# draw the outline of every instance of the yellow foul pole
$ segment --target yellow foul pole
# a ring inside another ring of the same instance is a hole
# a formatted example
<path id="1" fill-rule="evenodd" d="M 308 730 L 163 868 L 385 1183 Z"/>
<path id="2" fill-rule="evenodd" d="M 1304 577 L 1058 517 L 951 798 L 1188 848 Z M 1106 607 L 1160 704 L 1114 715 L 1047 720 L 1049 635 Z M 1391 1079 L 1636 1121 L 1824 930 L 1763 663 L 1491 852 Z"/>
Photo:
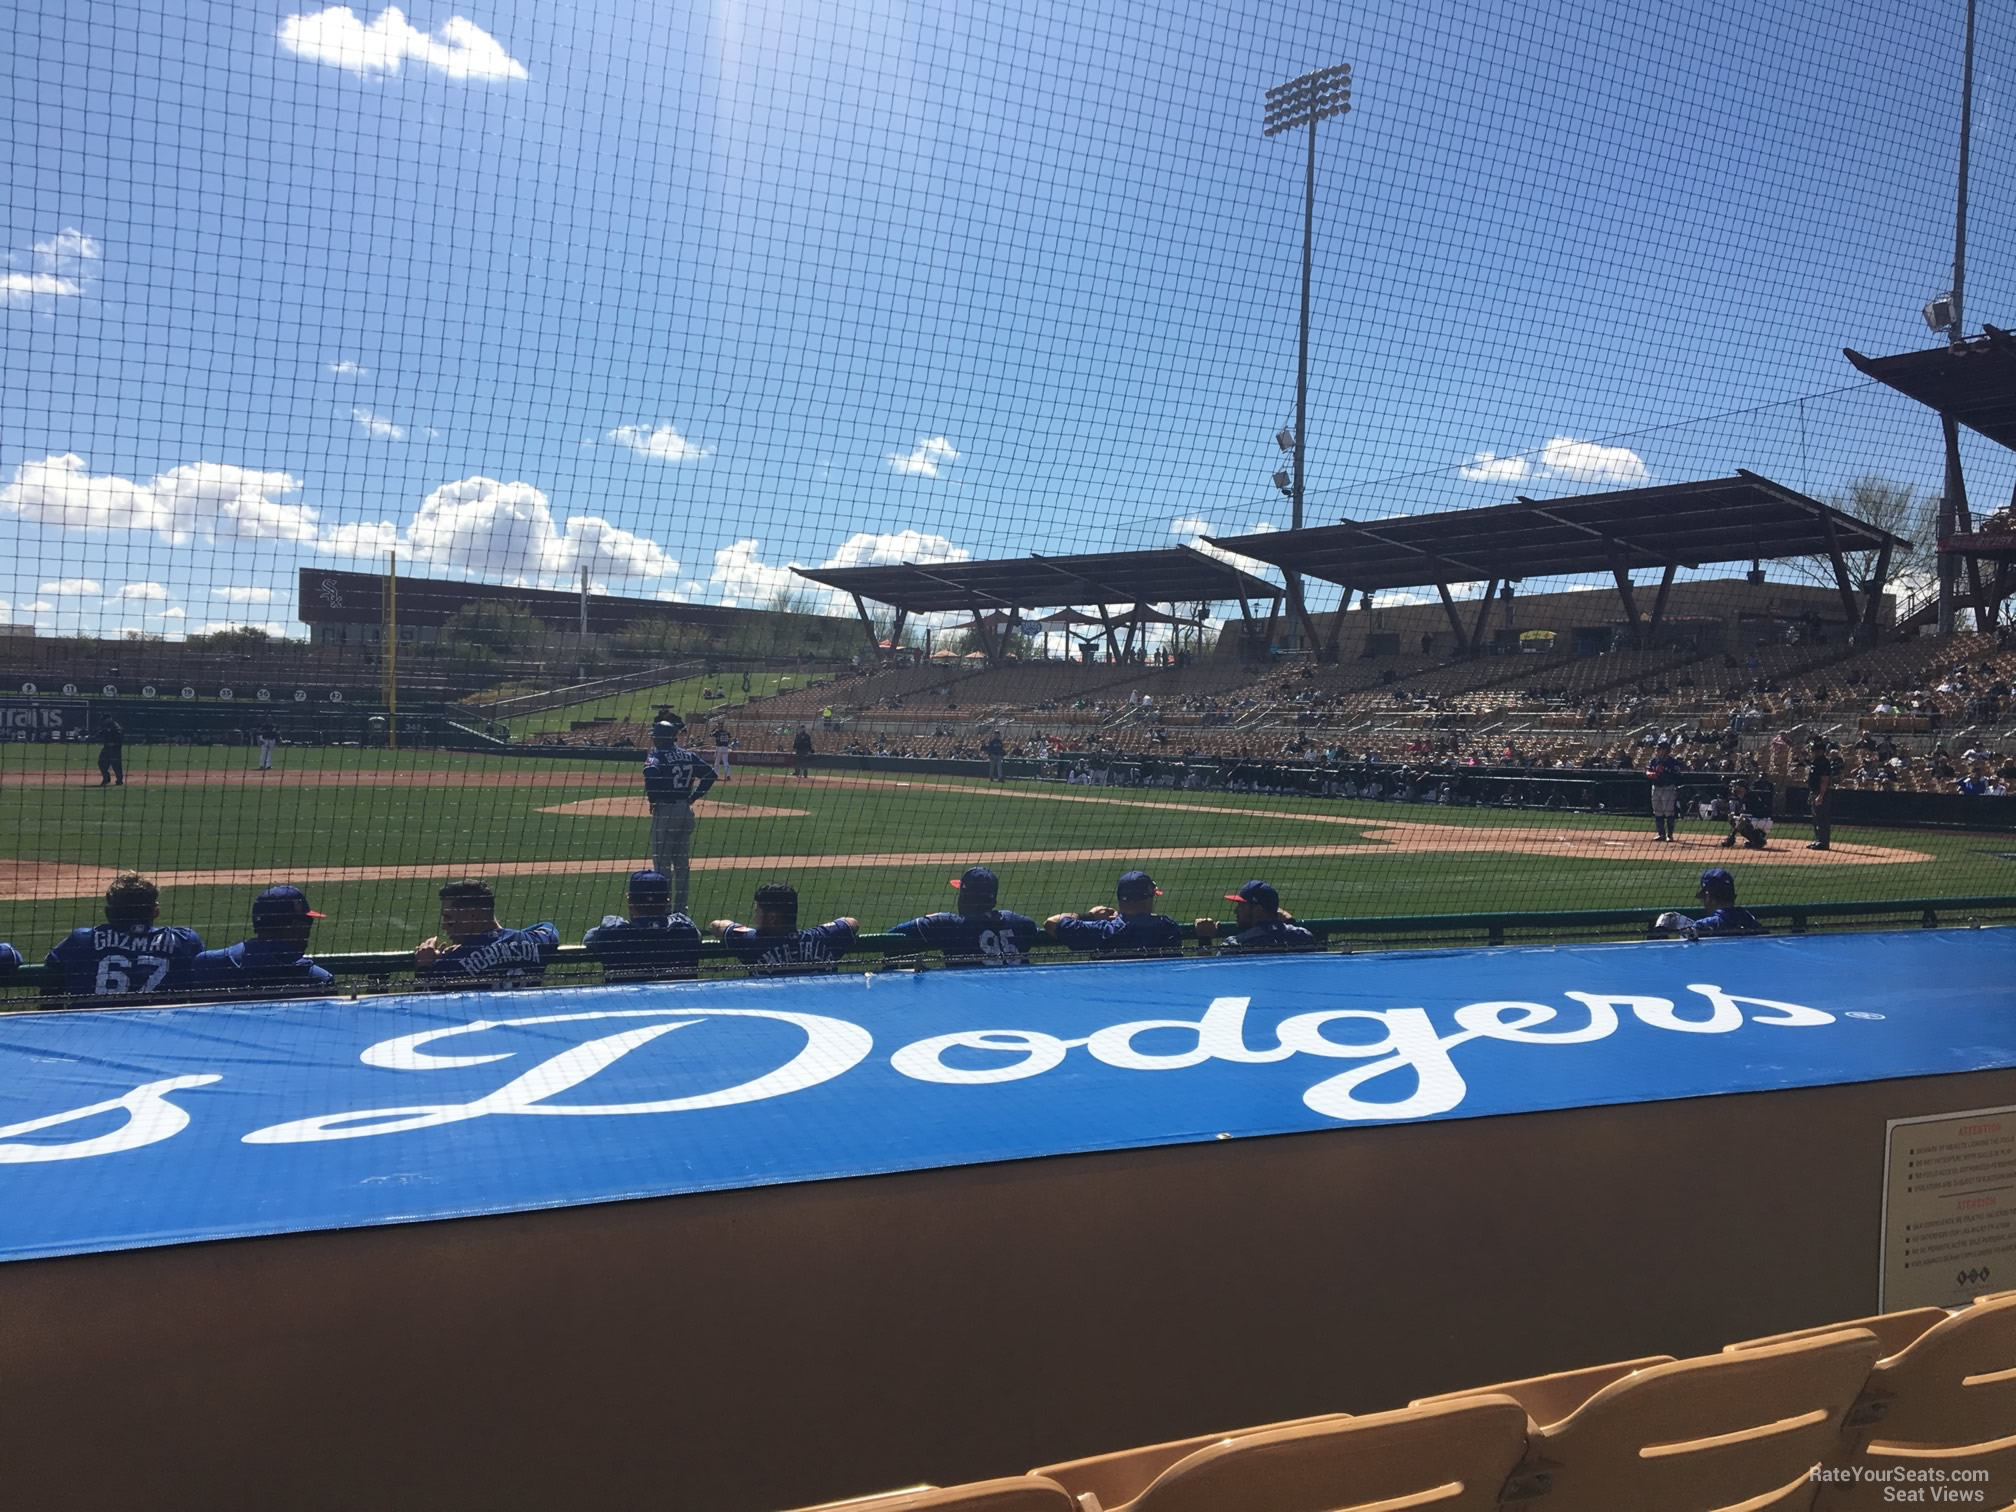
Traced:
<path id="1" fill-rule="evenodd" d="M 384 624 L 383 691 L 388 713 L 388 747 L 397 749 L 397 665 L 398 627 L 396 605 L 396 549 L 388 553 L 388 567 L 384 595 Z"/>

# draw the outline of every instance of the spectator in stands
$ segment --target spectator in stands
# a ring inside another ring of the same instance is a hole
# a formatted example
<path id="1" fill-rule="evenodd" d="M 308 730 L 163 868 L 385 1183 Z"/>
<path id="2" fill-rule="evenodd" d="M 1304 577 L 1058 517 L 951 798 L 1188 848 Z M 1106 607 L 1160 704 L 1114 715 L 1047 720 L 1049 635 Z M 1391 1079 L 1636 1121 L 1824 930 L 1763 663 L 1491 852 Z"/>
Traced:
<path id="1" fill-rule="evenodd" d="M 793 775 L 798 778 L 806 778 L 809 774 L 808 770 L 814 751 L 813 739 L 805 725 L 800 723 L 793 738 L 792 747 L 794 758 Z"/>
<path id="2" fill-rule="evenodd" d="M 708 928 L 756 975 L 833 972 L 840 956 L 853 947 L 858 931 L 858 920 L 845 916 L 802 930 L 798 926 L 798 893 L 789 883 L 770 883 L 759 887 L 754 894 L 755 915 L 753 927 L 726 918 L 713 921 Z"/>
<path id="3" fill-rule="evenodd" d="M 1268 951 L 1314 948 L 1317 942 L 1312 932 L 1292 921 L 1292 915 L 1281 909 L 1278 891 L 1271 883 L 1256 879 L 1244 884 L 1237 893 L 1224 896 L 1236 905 L 1234 912 L 1235 934 L 1221 935 L 1219 921 L 1206 916 L 1195 921 L 1196 937 L 1207 945 L 1216 940 L 1219 950 Z"/>
<path id="4" fill-rule="evenodd" d="M 254 994 L 268 998 L 334 989 L 334 975 L 308 958 L 306 952 L 315 922 L 326 916 L 311 909 L 304 891 L 290 885 L 275 885 L 256 895 L 251 908 L 252 936 L 231 946 L 202 952 L 193 962 L 193 986 L 206 994 Z"/>
<path id="5" fill-rule="evenodd" d="M 1746 848 L 1761 850 L 1767 847 L 1768 837 L 1774 825 L 1775 794 L 1771 783 L 1763 778 L 1753 782 L 1738 778 L 1730 782 L 1728 805 L 1729 834 L 1721 843 L 1724 848 L 1732 847 L 1740 840 Z"/>
<path id="6" fill-rule="evenodd" d="M 957 912 L 935 912 L 893 925 L 890 932 L 908 937 L 924 948 L 940 950 L 948 966 L 1027 964 L 1028 951 L 1042 941 L 1043 930 L 1032 918 L 998 908 L 999 879 L 991 869 L 976 865 L 948 884 L 958 892 Z"/>
<path id="7" fill-rule="evenodd" d="M 191 983 L 193 962 L 205 947 L 196 932 L 185 927 L 159 925 L 159 887 L 141 874 L 129 871 L 117 874 L 104 895 L 104 924 L 77 928 L 47 954 L 41 992 L 44 997 L 99 998 L 186 991 Z"/>
<path id="8" fill-rule="evenodd" d="M 1098 906 L 1081 915 L 1070 913 L 1052 915 L 1043 925 L 1049 936 L 1075 950 L 1103 953 L 1180 950 L 1182 942 L 1181 926 L 1173 919 L 1155 911 L 1154 899 L 1162 894 L 1146 871 L 1135 870 L 1124 873 L 1116 883 L 1116 906 Z"/>
<path id="9" fill-rule="evenodd" d="M 439 888 L 441 934 L 423 941 L 414 952 L 414 966 L 423 986 L 434 989 L 478 989 L 530 987 L 543 984 L 545 967 L 560 944 L 556 927 L 547 921 L 521 929 L 505 929 L 496 918 L 494 891 L 485 880 L 464 878 Z"/>
<path id="10" fill-rule="evenodd" d="M 1808 760 L 1807 790 L 1815 837 L 1808 849 L 1827 852 L 1831 844 L 1831 817 L 1834 788 L 1841 771 L 1840 762 L 1834 757 L 1824 736 L 1817 733 L 1812 737 Z"/>
<path id="11" fill-rule="evenodd" d="M 1699 936 L 1757 934 L 1765 932 L 1763 924 L 1750 912 L 1736 906 L 1736 885 L 1732 874 L 1724 868 L 1711 868 L 1701 873 L 1696 898 L 1709 905 L 1711 912 L 1696 920 L 1676 911 L 1660 914 L 1653 927 L 1655 935 L 1678 934 L 1691 941 Z"/>
<path id="12" fill-rule="evenodd" d="M 685 913 L 674 911 L 671 879 L 653 868 L 632 872 L 627 889 L 629 917 L 607 916 L 583 937 L 583 946 L 603 967 L 608 981 L 640 981 L 697 975 L 701 941 L 699 929 Z"/>

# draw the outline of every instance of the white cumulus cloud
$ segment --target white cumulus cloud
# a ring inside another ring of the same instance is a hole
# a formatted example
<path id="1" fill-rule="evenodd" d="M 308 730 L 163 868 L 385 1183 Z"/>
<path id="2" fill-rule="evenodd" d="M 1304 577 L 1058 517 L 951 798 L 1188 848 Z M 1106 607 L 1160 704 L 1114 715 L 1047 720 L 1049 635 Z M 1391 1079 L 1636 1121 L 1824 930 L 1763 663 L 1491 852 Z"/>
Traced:
<path id="1" fill-rule="evenodd" d="M 621 426 L 607 432 L 607 439 L 627 447 L 641 456 L 659 461 L 676 462 L 704 459 L 711 453 L 689 441 L 670 423 L 661 423 L 653 429 L 638 425 Z"/>
<path id="2" fill-rule="evenodd" d="M 1551 474 L 1587 482 L 1629 483 L 1643 481 L 1649 477 L 1649 471 L 1640 457 L 1628 448 L 1606 446 L 1565 436 L 1557 436 L 1549 440 L 1542 449 L 1541 461 Z"/>
<path id="3" fill-rule="evenodd" d="M 1181 537 L 1193 537 L 1211 533 L 1214 527 L 1211 521 L 1202 517 L 1193 516 L 1174 519 L 1169 526 L 1170 534 Z"/>
<path id="4" fill-rule="evenodd" d="M 404 440 L 406 431 L 388 418 L 380 416 L 365 408 L 355 407 L 352 411 L 353 420 L 370 436 L 375 439 Z"/>
<path id="5" fill-rule="evenodd" d="M 316 511 L 283 498 L 300 490 L 300 482 L 284 472 L 258 471 L 219 463 L 199 462 L 178 466 L 143 483 L 112 474 L 91 475 L 84 459 L 73 453 L 20 463 L 0 495 L 0 510 L 39 524 L 77 530 L 151 530 L 180 545 L 197 537 L 312 541 L 317 537 Z"/>
<path id="6" fill-rule="evenodd" d="M 941 465 L 957 460 L 960 454 L 944 435 L 920 439 L 909 453 L 889 453 L 886 458 L 888 465 L 899 473 L 936 478 L 941 475 Z"/>
<path id="7" fill-rule="evenodd" d="M 119 600 L 167 601 L 171 596 L 165 585 L 154 582 L 137 582 L 127 584 L 121 587 L 115 596 Z"/>
<path id="8" fill-rule="evenodd" d="M 852 606 L 845 595 L 798 577 L 793 569 L 801 563 L 773 565 L 762 560 L 760 539 L 748 538 L 716 550 L 708 584 L 689 582 L 682 586 L 693 594 L 708 589 L 716 600 L 728 606 L 766 606 L 784 591 L 803 598 L 814 611 L 837 613 Z M 820 567 L 836 568 L 905 563 L 929 565 L 970 560 L 970 553 L 944 536 L 910 529 L 889 533 L 858 532 L 844 541 Z"/>
<path id="9" fill-rule="evenodd" d="M 1459 469 L 1459 475 L 1466 480 L 1476 482 L 1516 481 L 1525 478 L 1530 470 L 1526 458 L 1519 456 L 1499 456 L 1488 449 L 1476 453 L 1469 463 Z"/>
<path id="10" fill-rule="evenodd" d="M 97 580 L 80 577 L 46 581 L 38 585 L 37 592 L 42 595 L 53 596 L 99 596 L 102 592 L 102 586 Z"/>
<path id="11" fill-rule="evenodd" d="M 92 268 L 102 255 L 99 242 L 76 228 L 67 226 L 52 236 L 31 244 L 32 271 L 14 270 L 0 272 L 0 304 L 28 303 L 40 297 L 62 299 L 81 296 Z"/>
<path id="12" fill-rule="evenodd" d="M 574 516 L 557 523 L 547 495 L 529 483 L 476 476 L 441 486 L 429 494 L 402 535 L 390 521 L 338 527 L 323 538 L 323 549 L 334 554 L 368 555 L 399 546 L 417 561 L 476 574 L 521 579 L 544 577 L 574 580 L 585 567 L 593 579 L 632 579 L 661 577 L 678 571 L 678 564 L 654 539 L 621 529 L 597 516 Z"/>
<path id="13" fill-rule="evenodd" d="M 278 39 L 283 49 L 302 57 L 360 74 L 396 74 L 408 60 L 451 78 L 527 79 L 530 73 L 496 39 L 467 18 L 454 15 L 429 34 L 412 26 L 397 7 L 387 7 L 368 25 L 347 6 L 333 6 L 320 11 L 288 16 L 279 28 Z"/>
<path id="14" fill-rule="evenodd" d="M 368 376 L 368 369 L 354 361 L 345 359 L 328 362 L 327 367 L 329 372 L 340 377 L 361 377 Z"/>
<path id="15" fill-rule="evenodd" d="M 222 587 L 211 590 L 211 594 L 213 598 L 232 603 L 264 603 L 271 602 L 273 598 L 273 589 L 262 587 Z"/>
<path id="16" fill-rule="evenodd" d="M 54 611 L 56 605 L 46 600 L 36 600 L 26 605 L 25 609 L 32 613 L 46 613 Z"/>
<path id="17" fill-rule="evenodd" d="M 186 618 L 186 611 L 179 607 L 171 607 L 162 611 L 160 617 L 164 619 L 181 619 Z"/>

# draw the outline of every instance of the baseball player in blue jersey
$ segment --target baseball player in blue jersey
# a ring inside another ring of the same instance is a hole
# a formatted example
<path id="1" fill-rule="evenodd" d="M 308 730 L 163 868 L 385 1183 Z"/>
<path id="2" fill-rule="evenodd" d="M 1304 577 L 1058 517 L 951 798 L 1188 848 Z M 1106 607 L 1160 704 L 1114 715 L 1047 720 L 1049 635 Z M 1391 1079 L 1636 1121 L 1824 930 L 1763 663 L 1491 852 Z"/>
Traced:
<path id="1" fill-rule="evenodd" d="M 203 951 L 193 963 L 194 988 L 207 994 L 250 994 L 278 996 L 333 989 L 334 976 L 305 955 L 315 921 L 326 916 L 311 909 L 302 889 L 279 884 L 262 891 L 252 903 L 253 936 L 226 948 Z"/>
<path id="2" fill-rule="evenodd" d="M 672 909 L 671 881 L 657 870 L 634 871 L 628 883 L 629 917 L 609 916 L 583 936 L 584 948 L 602 964 L 609 981 L 633 981 L 697 975 L 701 937 L 692 919 Z"/>
<path id="3" fill-rule="evenodd" d="M 1657 742 L 1655 754 L 1648 764 L 1646 775 L 1650 784 L 1650 801 L 1657 841 L 1671 843 L 1675 840 L 1679 810 L 1679 784 L 1683 769 L 1672 753 L 1672 741 L 1662 738 Z"/>
<path id="4" fill-rule="evenodd" d="M 651 850 L 654 870 L 674 878 L 673 912 L 684 914 L 689 903 L 691 845 L 697 819 L 691 806 L 713 786 L 717 774 L 710 764 L 678 743 L 683 726 L 662 719 L 651 727 L 652 748 L 646 755 L 643 774 L 645 793 L 651 814 Z"/>
<path id="5" fill-rule="evenodd" d="M 1067 913 L 1052 916 L 1045 921 L 1044 930 L 1054 939 L 1074 950 L 1104 953 L 1153 951 L 1159 953 L 1182 949 L 1182 927 L 1172 918 L 1155 912 L 1154 900 L 1162 894 L 1146 871 L 1134 870 L 1121 875 L 1116 885 L 1116 906 L 1098 906 L 1081 915 Z"/>
<path id="6" fill-rule="evenodd" d="M 800 930 L 798 926 L 798 897 L 795 887 L 785 883 L 770 883 L 755 891 L 755 926 L 744 926 L 731 919 L 717 919 L 708 926 L 732 953 L 757 975 L 831 972 L 837 969 L 838 958 L 853 946 L 858 930 L 858 920 L 844 915 L 825 924 Z"/>
<path id="7" fill-rule="evenodd" d="M 999 885 L 997 875 L 987 867 L 974 866 L 949 883 L 958 893 L 957 912 L 936 912 L 894 925 L 890 932 L 913 938 L 920 946 L 940 950 L 948 966 L 1027 964 L 1028 951 L 1043 938 L 1043 930 L 1032 918 L 997 908 Z"/>
<path id="8" fill-rule="evenodd" d="M 545 967 L 559 945 L 558 930 L 548 921 L 520 929 L 507 929 L 496 921 L 494 892 L 486 881 L 469 879 L 450 883 L 439 889 L 442 932 L 450 942 L 444 945 L 438 935 L 418 945 L 413 961 L 422 986 L 438 989 L 484 989 L 498 987 L 531 987 L 543 984 Z"/>
<path id="9" fill-rule="evenodd" d="M 1207 945 L 1216 940 L 1221 950 L 1258 951 L 1314 948 L 1317 943 L 1312 931 L 1292 922 L 1292 916 L 1281 910 L 1278 890 L 1272 884 L 1257 879 L 1244 884 L 1238 892 L 1224 897 L 1236 903 L 1233 933 L 1222 933 L 1220 922 L 1213 918 L 1200 918 L 1195 921 L 1196 937 Z"/>
<path id="10" fill-rule="evenodd" d="M 5 979 L 17 971 L 23 965 L 23 959 L 19 952 L 10 944 L 0 941 L 0 979 Z"/>
<path id="11" fill-rule="evenodd" d="M 1696 920 L 1674 910 L 1661 914 L 1652 926 L 1657 933 L 1676 933 L 1691 940 L 1701 936 L 1759 934 L 1766 932 L 1764 925 L 1749 911 L 1736 906 L 1736 884 L 1730 871 L 1718 867 L 1702 871 L 1696 897 L 1711 906 L 1712 912 Z"/>
<path id="12" fill-rule="evenodd" d="M 159 890 L 154 883 L 135 871 L 117 874 L 105 893 L 105 923 L 77 928 L 47 954 L 41 992 L 44 997 L 111 998 L 186 991 L 191 987 L 193 962 L 205 946 L 191 928 L 159 925 Z"/>

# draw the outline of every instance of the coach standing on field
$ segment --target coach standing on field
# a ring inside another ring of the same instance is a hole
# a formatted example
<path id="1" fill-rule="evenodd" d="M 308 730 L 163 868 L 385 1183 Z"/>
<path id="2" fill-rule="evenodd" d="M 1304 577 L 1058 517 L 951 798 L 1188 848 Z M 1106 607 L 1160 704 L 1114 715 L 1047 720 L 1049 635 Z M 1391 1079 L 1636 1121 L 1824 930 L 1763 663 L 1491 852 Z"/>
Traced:
<path id="1" fill-rule="evenodd" d="M 717 777 L 713 766 L 678 743 L 681 725 L 663 719 L 651 727 L 652 748 L 644 760 L 644 793 L 651 810 L 651 848 L 654 869 L 674 879 L 673 911 L 684 915 L 688 906 L 692 839 L 697 821 L 692 805 L 712 787 Z"/>

